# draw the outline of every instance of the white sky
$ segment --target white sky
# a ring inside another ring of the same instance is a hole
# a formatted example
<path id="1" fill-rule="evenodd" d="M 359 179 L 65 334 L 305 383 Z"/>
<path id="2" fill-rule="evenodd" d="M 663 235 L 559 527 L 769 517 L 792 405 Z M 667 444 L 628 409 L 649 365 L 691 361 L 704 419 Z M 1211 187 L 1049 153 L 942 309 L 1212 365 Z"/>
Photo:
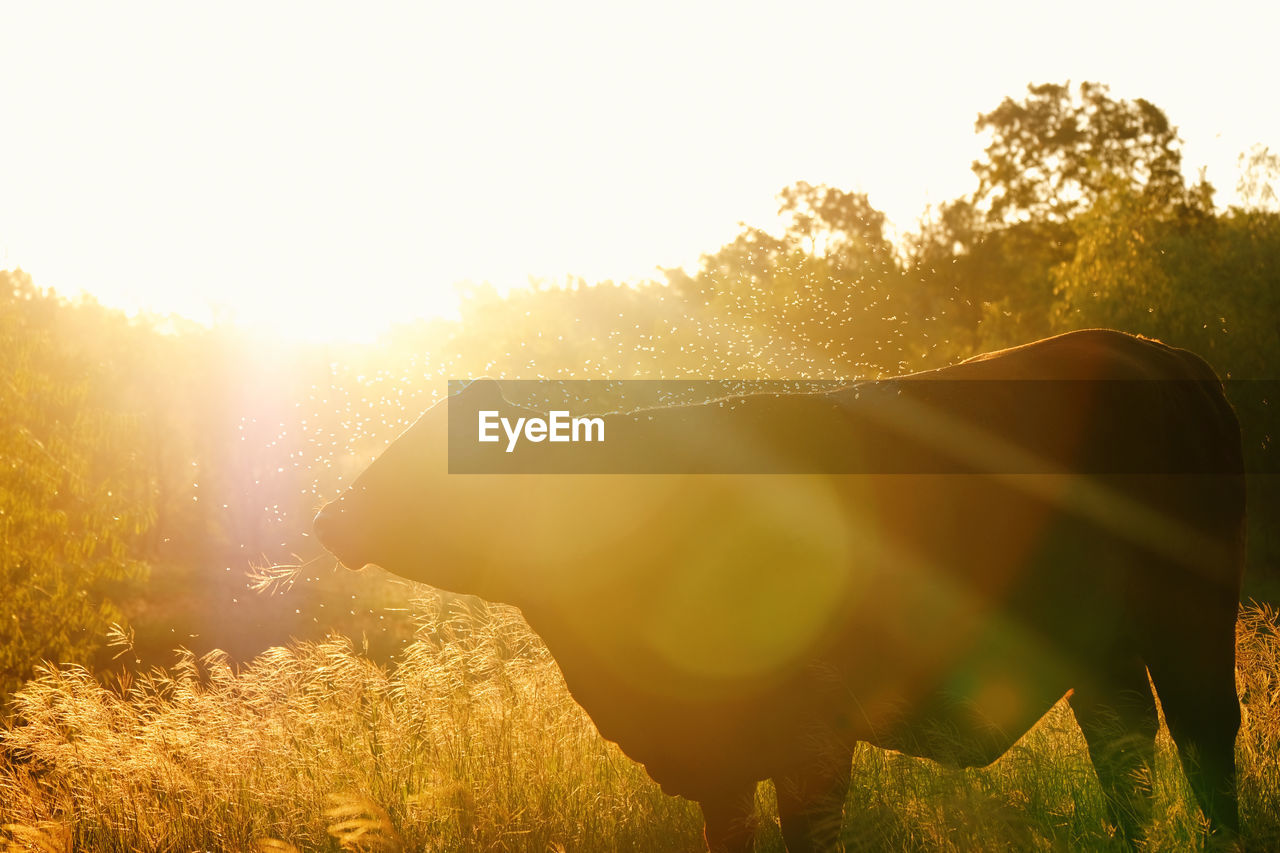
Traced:
<path id="1" fill-rule="evenodd" d="M 449 309 L 458 279 L 520 285 L 528 275 L 634 279 L 655 275 L 657 266 L 689 265 L 733 236 L 740 220 L 768 226 L 778 190 L 797 179 L 862 190 L 901 228 L 910 228 L 927 203 L 954 198 L 974 186 L 969 166 L 982 150 L 973 119 L 1032 82 L 1099 80 L 1122 98 L 1144 97 L 1162 107 L 1182 132 L 1187 176 L 1203 165 L 1225 204 L 1236 182 L 1236 156 L 1255 142 L 1280 148 L 1274 54 L 1280 14 L 1254 2 L 1219 2 L 1188 16 L 1163 3 L 836 3 L 550 2 L 518 3 L 4 4 L 0 17 L 0 267 L 22 266 L 41 284 L 69 294 L 84 288 L 108 304 L 209 318 L 215 304 L 241 320 L 294 337 L 367 336 L 388 323 Z"/>

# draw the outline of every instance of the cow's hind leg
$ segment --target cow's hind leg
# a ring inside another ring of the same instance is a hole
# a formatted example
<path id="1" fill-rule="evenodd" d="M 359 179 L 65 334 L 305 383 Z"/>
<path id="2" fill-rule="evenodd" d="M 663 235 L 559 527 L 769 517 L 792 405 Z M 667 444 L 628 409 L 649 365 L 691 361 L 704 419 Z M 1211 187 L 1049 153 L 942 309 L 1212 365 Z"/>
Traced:
<path id="1" fill-rule="evenodd" d="M 1143 837 L 1150 815 L 1153 786 L 1154 742 L 1158 726 L 1158 715 L 1145 667 L 1136 655 L 1107 663 L 1106 671 L 1094 680 L 1077 687 L 1069 699 L 1070 704 L 1087 742 L 1089 753 L 1103 791 L 1109 813 L 1122 837 L 1131 846 Z"/>
<path id="2" fill-rule="evenodd" d="M 756 782 L 725 789 L 712 796 L 701 799 L 700 803 L 704 816 L 704 839 L 710 853 L 749 853 L 753 846 L 755 826 L 754 813 Z"/>
<path id="3" fill-rule="evenodd" d="M 843 810 L 849 783 L 852 755 L 846 752 L 805 770 L 775 778 L 779 815 L 783 837 L 789 853 L 817 853 L 842 849 L 840 844 Z"/>
<path id="4" fill-rule="evenodd" d="M 1225 604 L 1215 615 L 1212 611 L 1188 619 L 1179 627 L 1178 640 L 1152 652 L 1148 662 L 1169 730 L 1176 744 L 1187 779 L 1219 843 L 1232 844 L 1239 832 L 1235 764 L 1235 742 L 1240 723 L 1240 709 L 1235 687 L 1235 610 L 1233 602 L 1228 615 Z"/>

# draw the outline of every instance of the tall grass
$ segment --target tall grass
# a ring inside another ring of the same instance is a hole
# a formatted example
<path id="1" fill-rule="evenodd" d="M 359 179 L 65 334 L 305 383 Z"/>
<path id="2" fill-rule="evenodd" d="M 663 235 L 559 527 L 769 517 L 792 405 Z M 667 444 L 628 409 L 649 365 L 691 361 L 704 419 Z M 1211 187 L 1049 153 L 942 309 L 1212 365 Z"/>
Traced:
<path id="1" fill-rule="evenodd" d="M 554 662 L 513 610 L 436 596 L 425 600 L 416 640 L 391 670 L 372 665 L 344 638 L 271 650 L 237 673 L 218 653 L 199 659 L 184 651 L 172 667 L 104 688 L 82 667 L 47 667 L 17 695 L 16 723 L 0 736 L 10 760 L 0 764 L 0 842 L 13 849 L 53 851 L 288 850 L 699 850 L 701 817 L 694 804 L 663 795 L 638 766 L 600 738 L 581 709 L 569 698 Z M 866 746 L 856 753 L 844 831 L 851 849 L 944 850 L 1065 850 L 1114 848 L 1095 776 L 1068 706 L 1061 704 L 997 764 L 983 770 L 953 771 Z M 1255 849 L 1280 848 L 1280 619 L 1271 608 L 1246 608 L 1239 629 L 1239 677 L 1245 720 L 1238 746 L 1242 810 L 1247 842 Z M 1151 850 L 1185 850 L 1199 843 L 1200 825 L 1167 734 L 1161 729 Z M 760 850 L 781 850 L 770 785 L 759 793 Z"/>

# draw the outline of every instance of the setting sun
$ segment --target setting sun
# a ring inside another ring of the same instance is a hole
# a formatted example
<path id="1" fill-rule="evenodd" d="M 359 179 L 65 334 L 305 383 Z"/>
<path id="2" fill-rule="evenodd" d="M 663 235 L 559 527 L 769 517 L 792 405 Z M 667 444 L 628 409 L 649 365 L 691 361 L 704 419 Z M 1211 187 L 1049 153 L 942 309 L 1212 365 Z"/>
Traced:
<path id="1" fill-rule="evenodd" d="M 1102 1 L 1078 4 L 1069 16 L 1000 3 L 924 9 L 805 4 L 770 9 L 727 4 L 620 7 L 570 3 L 340 7 L 295 3 L 207 8 L 154 4 L 9 7 L 1 18 L 11 41 L 0 58 L 0 100 L 4 121 L 0 262 L 68 295 L 83 289 L 109 305 L 242 323 L 292 338 L 369 337 L 389 324 L 455 311 L 457 282 L 491 282 L 501 290 L 539 278 L 636 281 L 659 276 L 658 267 L 690 266 L 734 235 L 739 222 L 770 227 L 778 191 L 796 179 L 866 192 L 899 233 L 912 230 L 924 209 L 973 190 L 970 164 L 982 151 L 973 118 L 1031 82 L 1102 79 L 1121 97 L 1149 99 L 1164 108 L 1183 133 L 1188 173 L 1206 164 L 1221 203 L 1232 198 L 1236 156 L 1254 143 L 1278 144 L 1280 117 L 1258 105 L 1245 82 L 1268 79 L 1274 14 L 1255 5 L 1220 6 L 1196 27 L 1197 62 L 1182 62 L 1184 25 L 1174 12 L 1152 16 Z"/>

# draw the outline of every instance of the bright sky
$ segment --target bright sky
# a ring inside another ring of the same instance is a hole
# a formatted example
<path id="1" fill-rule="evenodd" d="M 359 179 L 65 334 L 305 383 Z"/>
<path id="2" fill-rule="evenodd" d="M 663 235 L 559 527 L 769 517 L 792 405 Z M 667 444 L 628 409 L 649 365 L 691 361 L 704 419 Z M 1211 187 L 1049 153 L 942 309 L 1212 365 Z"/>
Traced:
<path id="1" fill-rule="evenodd" d="M 768 226 L 778 190 L 797 179 L 864 191 L 902 229 L 910 228 L 925 206 L 972 190 L 970 164 L 984 146 L 972 130 L 975 117 L 1034 82 L 1099 80 L 1117 97 L 1151 99 L 1181 128 L 1188 177 L 1204 165 L 1224 204 L 1236 184 L 1236 156 L 1256 142 L 1280 149 L 1280 112 L 1269 106 L 1278 81 L 1273 56 L 1280 15 L 1255 2 L 1219 2 L 1188 17 L 1164 3 L 884 3 L 617 3 L 546 1 L 535 3 L 8 3 L 0 15 L 0 267 L 22 266 L 41 284 L 68 294 L 84 289 L 111 305 L 209 318 L 214 311 L 294 337 L 368 336 L 389 323 L 450 310 L 459 279 L 521 285 L 529 275 L 637 279 L 655 275 L 657 266 L 689 265 L 733 236 L 740 220 Z"/>

